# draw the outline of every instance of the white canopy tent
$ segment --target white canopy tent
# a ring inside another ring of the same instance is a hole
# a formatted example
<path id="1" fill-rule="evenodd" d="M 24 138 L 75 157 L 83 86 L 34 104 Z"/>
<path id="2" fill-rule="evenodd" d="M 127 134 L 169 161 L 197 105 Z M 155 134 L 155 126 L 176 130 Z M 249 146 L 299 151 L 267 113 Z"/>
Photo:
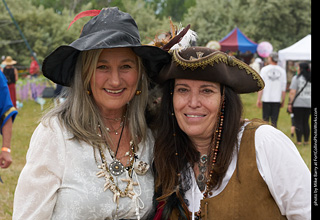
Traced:
<path id="1" fill-rule="evenodd" d="M 285 68 L 287 59 L 288 60 L 307 61 L 311 61 L 311 34 L 310 34 L 305 37 L 294 44 L 284 49 L 278 51 L 279 58 L 279 64 L 283 67 Z"/>

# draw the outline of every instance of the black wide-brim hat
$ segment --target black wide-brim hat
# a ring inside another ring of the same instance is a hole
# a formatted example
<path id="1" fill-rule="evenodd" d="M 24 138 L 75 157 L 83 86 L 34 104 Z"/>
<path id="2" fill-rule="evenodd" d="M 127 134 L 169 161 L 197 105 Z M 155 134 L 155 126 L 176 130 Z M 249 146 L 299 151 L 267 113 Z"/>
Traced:
<path id="1" fill-rule="evenodd" d="M 78 56 L 81 51 L 86 51 L 95 49 L 116 48 L 122 48 L 127 47 L 132 49 L 142 60 L 147 73 L 150 78 L 154 78 L 165 64 L 167 64 L 171 59 L 169 54 L 158 47 L 145 45 L 141 45 L 139 31 L 136 23 L 130 15 L 121 11 L 115 7 L 102 9 L 99 14 L 86 23 L 81 33 L 80 37 L 69 45 L 64 45 L 59 47 L 48 56 L 45 59 L 42 67 L 43 75 L 54 82 L 66 86 L 70 86 L 74 76 L 75 66 Z"/>
<path id="2" fill-rule="evenodd" d="M 162 69 L 157 77 L 156 81 L 161 84 L 170 79 L 187 79 L 207 81 L 216 82 L 230 87 L 237 93 L 249 93 L 259 91 L 264 88 L 264 82 L 258 73 L 248 65 L 245 63 L 232 56 L 227 55 L 226 53 L 205 47 L 190 47 L 180 51 L 176 50 L 172 52 L 172 61 Z"/>

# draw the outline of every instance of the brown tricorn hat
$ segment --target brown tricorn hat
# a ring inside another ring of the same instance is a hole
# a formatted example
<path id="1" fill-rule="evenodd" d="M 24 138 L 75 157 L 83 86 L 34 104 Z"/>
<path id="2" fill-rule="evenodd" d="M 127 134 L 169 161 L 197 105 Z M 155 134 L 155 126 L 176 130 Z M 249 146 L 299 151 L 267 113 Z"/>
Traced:
<path id="1" fill-rule="evenodd" d="M 162 83 L 170 79 L 189 79 L 216 82 L 230 87 L 237 93 L 249 93 L 259 91 L 264 88 L 264 82 L 258 73 L 248 65 L 232 56 L 230 56 L 223 52 L 204 47 L 190 47 L 180 51 L 176 50 L 172 52 L 172 58 L 171 62 L 163 67 L 156 80 L 158 83 Z"/>

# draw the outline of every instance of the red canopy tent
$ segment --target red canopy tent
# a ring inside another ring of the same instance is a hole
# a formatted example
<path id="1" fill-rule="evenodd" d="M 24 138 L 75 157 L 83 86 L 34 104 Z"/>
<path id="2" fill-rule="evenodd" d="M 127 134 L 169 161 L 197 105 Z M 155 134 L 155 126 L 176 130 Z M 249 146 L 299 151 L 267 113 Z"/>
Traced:
<path id="1" fill-rule="evenodd" d="M 241 32 L 239 28 L 236 27 L 225 37 L 219 42 L 221 46 L 221 51 L 225 52 L 228 50 L 235 52 L 239 51 L 243 53 L 249 51 L 255 54 L 257 47 L 258 44 L 254 42 L 247 37 Z"/>

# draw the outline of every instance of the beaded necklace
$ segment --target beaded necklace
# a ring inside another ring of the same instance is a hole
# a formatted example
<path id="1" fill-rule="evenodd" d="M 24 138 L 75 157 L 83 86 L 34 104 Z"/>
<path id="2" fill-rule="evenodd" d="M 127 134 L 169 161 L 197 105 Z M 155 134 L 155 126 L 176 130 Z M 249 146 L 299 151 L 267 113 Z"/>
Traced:
<path id="1" fill-rule="evenodd" d="M 132 177 L 134 172 L 133 171 L 133 164 L 136 157 L 135 152 L 135 146 L 131 140 L 130 143 L 130 150 L 124 155 L 130 154 L 130 160 L 128 168 L 127 166 L 126 178 L 121 179 L 122 182 L 128 182 L 126 187 L 123 192 L 115 182 L 113 175 L 114 176 L 118 176 L 125 172 L 125 168 L 118 158 L 116 158 L 119 149 L 120 143 L 124 128 L 124 125 L 123 125 L 117 147 L 115 154 L 111 149 L 106 142 L 106 145 L 113 160 L 108 166 L 104 153 L 101 146 L 99 144 L 98 148 L 100 155 L 102 164 L 97 167 L 102 170 L 96 173 L 98 178 L 105 177 L 104 192 L 108 189 L 113 193 L 113 201 L 117 204 L 115 219 L 118 219 L 118 215 L 119 203 L 120 197 L 129 197 L 136 205 L 136 215 L 138 219 L 140 219 L 139 208 L 140 208 L 137 202 L 138 196 L 134 190 L 133 186 L 139 186 L 139 182 L 133 181 Z M 98 127 L 101 133 L 101 128 L 99 125 Z M 100 133 L 97 135 L 101 137 Z"/>
<path id="2" fill-rule="evenodd" d="M 104 190 L 105 192 L 108 188 L 114 194 L 113 199 L 117 206 L 116 209 L 116 214 L 115 219 L 119 219 L 118 216 L 119 203 L 120 197 L 128 197 L 133 200 L 133 201 L 137 199 L 137 197 L 136 193 L 133 188 L 133 186 L 137 186 L 140 184 L 137 182 L 133 181 L 132 177 L 133 171 L 134 155 L 131 159 L 130 164 L 126 177 L 120 180 L 127 183 L 127 185 L 123 192 L 115 182 L 114 178 L 112 175 L 112 173 L 108 167 L 105 156 L 101 147 L 101 146 L 98 147 L 101 158 L 102 164 L 97 167 L 102 170 L 96 173 L 96 174 L 98 178 L 103 177 L 105 178 Z M 136 212 L 137 218 L 140 219 L 139 211 L 139 207 L 136 208 L 138 209 Z M 135 154 L 134 149 L 135 149 L 133 143 L 132 145 L 132 153 Z"/>
<path id="3" fill-rule="evenodd" d="M 124 182 L 128 182 L 128 183 L 124 191 L 121 191 L 117 185 L 115 184 L 114 179 L 107 164 L 105 156 L 101 147 L 100 145 L 99 147 L 98 147 L 101 158 L 102 164 L 97 167 L 102 170 L 97 173 L 98 178 L 103 177 L 105 177 L 106 183 L 104 186 L 104 191 L 105 191 L 110 188 L 110 189 L 114 194 L 114 202 L 119 203 L 119 197 L 128 197 L 132 199 L 132 198 L 134 194 L 130 193 L 129 190 L 130 184 L 136 185 L 138 183 L 133 182 L 131 177 L 132 177 L 134 158 L 136 157 L 131 157 L 130 164 L 128 167 L 128 175 L 126 179 L 120 179 Z M 133 143 L 131 149 L 133 154 L 135 154 L 134 150 L 134 146 Z"/>
<path id="4" fill-rule="evenodd" d="M 213 181 L 212 176 L 214 172 L 214 166 L 216 162 L 222 135 L 224 118 L 225 102 L 225 97 L 224 95 L 225 89 L 223 88 L 222 98 L 220 108 L 219 120 L 217 125 L 218 125 L 215 132 L 214 139 L 213 143 L 215 143 L 215 147 L 211 148 L 211 152 L 210 155 L 212 155 L 212 159 L 211 168 L 209 174 L 209 179 L 207 180 L 205 192 L 203 194 L 203 199 L 207 198 L 212 195 L 212 192 L 211 191 L 213 187 Z M 201 206 L 199 210 L 197 213 L 195 213 L 197 219 L 201 220 Z"/>

